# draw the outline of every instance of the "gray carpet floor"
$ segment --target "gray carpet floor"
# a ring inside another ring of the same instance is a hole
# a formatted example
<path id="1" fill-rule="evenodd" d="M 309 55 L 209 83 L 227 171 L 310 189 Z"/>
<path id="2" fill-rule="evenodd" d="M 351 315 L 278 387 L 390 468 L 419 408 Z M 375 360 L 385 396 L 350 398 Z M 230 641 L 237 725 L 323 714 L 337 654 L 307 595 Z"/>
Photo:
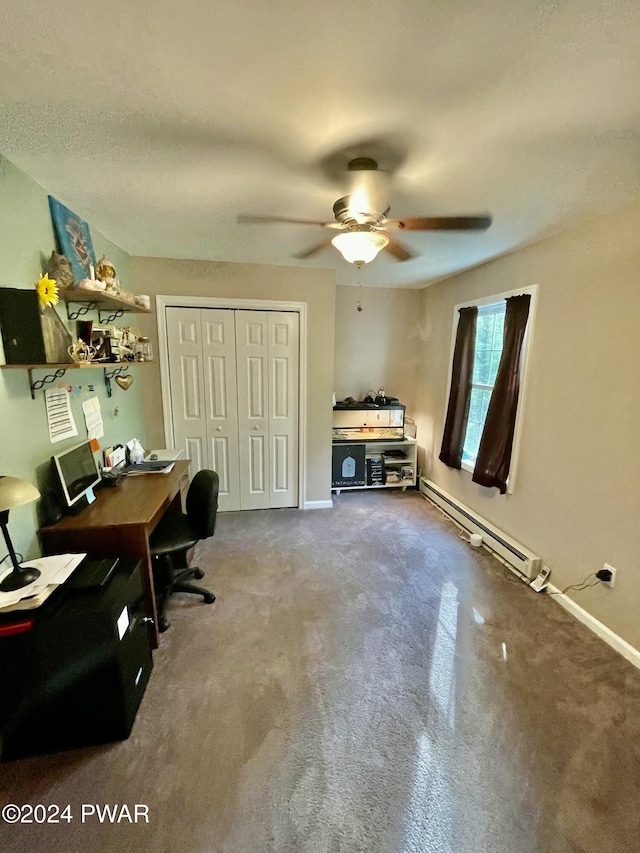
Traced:
<path id="1" fill-rule="evenodd" d="M 557 851 L 640 851 L 640 673 L 548 598 L 532 592 L 485 551 L 470 549 L 452 524 L 415 492 L 388 491 L 343 493 L 330 511 L 275 510 L 220 515 L 215 538 L 199 545 L 197 559 L 218 599 L 212 607 L 191 596 L 175 596 L 170 608 L 171 629 L 162 636 L 155 667 L 130 738 L 125 742 L 0 765 L 1 802 L 71 804 L 72 822 L 54 825 L 0 826 L 0 849 L 6 853 L 45 851 L 242 853 L 553 853 Z M 81 822 L 81 803 L 148 805 L 149 824 Z"/>

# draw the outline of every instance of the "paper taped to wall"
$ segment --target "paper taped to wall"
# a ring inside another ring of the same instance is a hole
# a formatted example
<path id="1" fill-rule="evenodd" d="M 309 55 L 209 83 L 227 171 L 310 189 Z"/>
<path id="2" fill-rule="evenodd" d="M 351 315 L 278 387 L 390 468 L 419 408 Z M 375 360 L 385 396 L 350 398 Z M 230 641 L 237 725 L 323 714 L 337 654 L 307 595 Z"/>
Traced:
<path id="1" fill-rule="evenodd" d="M 104 434 L 104 428 L 102 419 L 99 398 L 96 396 L 82 402 L 82 406 L 89 440 L 102 438 Z"/>
<path id="2" fill-rule="evenodd" d="M 45 400 L 49 431 L 50 443 L 54 443 L 79 435 L 70 405 L 69 393 L 65 387 L 60 389 L 46 389 L 45 394 Z"/>

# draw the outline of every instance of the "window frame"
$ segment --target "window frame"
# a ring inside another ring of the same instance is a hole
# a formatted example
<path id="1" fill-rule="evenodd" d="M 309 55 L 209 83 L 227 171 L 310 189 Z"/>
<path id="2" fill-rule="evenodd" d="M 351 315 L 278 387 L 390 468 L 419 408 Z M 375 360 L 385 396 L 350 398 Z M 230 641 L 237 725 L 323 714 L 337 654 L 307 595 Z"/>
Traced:
<path id="1" fill-rule="evenodd" d="M 491 315 L 496 316 L 500 315 L 504 317 L 506 310 L 506 301 L 503 299 L 497 299 L 494 301 L 488 302 L 478 306 L 478 310 L 477 321 L 479 322 L 482 316 L 486 317 Z M 477 456 L 472 459 L 465 458 L 464 445 L 461 463 L 465 470 L 473 472 L 477 458 Z M 488 391 L 492 393 L 495 386 L 495 380 L 492 385 L 477 383 L 472 381 L 472 400 L 474 390 Z M 477 357 L 478 351 L 477 346 L 478 332 L 476 327 L 476 339 L 475 354 Z M 467 421 L 467 426 L 465 432 L 465 440 L 468 433 L 470 416 Z M 474 358 L 474 374 L 476 369 L 475 356 Z M 483 310 L 489 308 L 493 310 Z M 490 352 L 494 352 L 493 347 Z M 484 420 L 482 424 L 484 429 Z"/>
<path id="2" fill-rule="evenodd" d="M 452 375 L 453 360 L 460 309 L 476 306 L 480 309 L 486 305 L 494 304 L 514 296 L 527 294 L 531 296 L 530 309 L 523 344 L 520 379 L 520 390 L 516 418 L 512 454 L 509 475 L 507 483 L 507 494 L 512 494 L 515 486 L 517 467 L 521 441 L 522 427 L 526 402 L 529 368 L 533 343 L 537 303 L 538 285 L 534 284 L 512 290 L 458 303 L 454 306 L 449 361 L 448 376 L 444 409 L 445 418 L 449 399 Z M 475 466 L 463 459 L 461 469 L 472 475 Z"/>

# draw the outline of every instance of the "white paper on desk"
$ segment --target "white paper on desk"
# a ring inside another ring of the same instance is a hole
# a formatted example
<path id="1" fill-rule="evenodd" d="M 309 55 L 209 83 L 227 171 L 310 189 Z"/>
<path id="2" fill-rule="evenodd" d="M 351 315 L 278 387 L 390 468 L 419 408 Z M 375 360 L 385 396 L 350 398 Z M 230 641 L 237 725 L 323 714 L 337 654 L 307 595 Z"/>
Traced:
<path id="1" fill-rule="evenodd" d="M 145 470 L 136 470 L 135 467 L 127 469 L 127 476 L 133 476 L 151 474 L 168 474 L 173 470 L 175 463 L 170 461 L 166 466 L 160 469 L 152 470 L 147 469 Z"/>
<path id="2" fill-rule="evenodd" d="M 56 555 L 38 558 L 22 563 L 21 566 L 37 568 L 41 573 L 40 578 L 37 579 L 36 583 L 57 584 L 63 583 L 73 572 L 86 556 L 86 552 L 81 554 L 70 554 Z"/>
<path id="3" fill-rule="evenodd" d="M 82 406 L 89 440 L 102 438 L 104 434 L 104 429 L 99 400 L 97 396 L 82 402 Z"/>
<path id="4" fill-rule="evenodd" d="M 20 566 L 36 568 L 41 572 L 40 576 L 30 584 L 20 589 L 6 593 L 0 592 L 0 608 L 17 603 L 24 599 L 40 594 L 49 586 L 57 586 L 67 580 L 86 555 L 87 554 L 72 554 L 56 555 L 38 558 L 24 562 Z M 7 570 L 0 575 L 0 580 L 11 570 L 10 566 Z"/>
<path id="5" fill-rule="evenodd" d="M 70 405 L 69 393 L 65 387 L 61 389 L 46 389 L 45 398 L 50 440 L 52 444 L 78 435 L 77 429 Z"/>

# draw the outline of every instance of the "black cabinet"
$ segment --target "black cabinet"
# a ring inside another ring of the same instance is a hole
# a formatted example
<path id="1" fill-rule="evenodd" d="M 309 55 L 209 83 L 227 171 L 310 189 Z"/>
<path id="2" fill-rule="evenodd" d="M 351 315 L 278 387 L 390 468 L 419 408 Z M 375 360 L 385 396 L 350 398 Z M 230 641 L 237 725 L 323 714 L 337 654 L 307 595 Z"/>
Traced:
<path id="1" fill-rule="evenodd" d="M 145 603 L 140 562 L 134 558 L 120 560 L 107 586 L 76 590 L 61 588 L 39 609 L 5 614 L 0 619 L 0 758 L 4 760 L 124 739 L 129 735 L 153 665 L 145 614 Z M 18 634 L 13 631 L 21 622 L 23 629 Z"/>

